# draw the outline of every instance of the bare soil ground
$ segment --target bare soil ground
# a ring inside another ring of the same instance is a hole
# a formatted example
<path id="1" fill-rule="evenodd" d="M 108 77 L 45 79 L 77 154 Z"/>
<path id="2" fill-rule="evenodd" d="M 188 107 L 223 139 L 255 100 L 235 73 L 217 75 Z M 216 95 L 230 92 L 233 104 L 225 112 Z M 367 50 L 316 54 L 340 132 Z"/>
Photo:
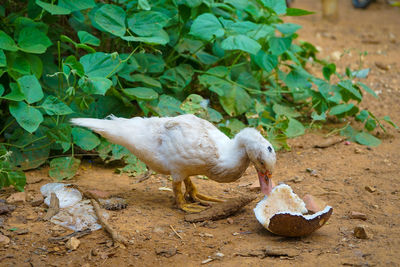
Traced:
<path id="1" fill-rule="evenodd" d="M 335 209 L 329 223 L 310 236 L 299 238 L 284 238 L 271 234 L 258 223 L 252 210 L 262 195 L 229 220 L 191 224 L 183 221 L 184 213 L 175 207 L 171 191 L 159 191 L 159 187 L 172 187 L 166 176 L 156 175 L 141 183 L 135 183 L 138 179 L 114 173 L 114 167 L 84 161 L 78 176 L 69 182 L 90 188 L 102 190 L 124 198 L 128 201 L 128 208 L 118 211 L 110 211 L 110 223 L 133 243 L 125 248 L 113 248 L 109 236 L 100 230 L 81 238 L 81 244 L 76 251 L 68 251 L 63 243 L 50 243 L 48 237 L 65 235 L 71 232 L 47 222 L 37 220 L 45 215 L 45 206 L 33 207 L 28 203 L 17 204 L 16 210 L 6 217 L 0 230 L 12 240 L 7 246 L 0 246 L 0 266 L 199 266 L 205 259 L 215 259 L 205 265 L 212 266 L 329 266 L 400 266 L 400 234 L 400 132 L 390 127 L 387 134 L 379 134 L 383 141 L 379 147 L 369 148 L 352 143 L 346 146 L 343 142 L 325 149 L 313 148 L 315 144 L 323 141 L 326 133 L 332 128 L 328 126 L 321 130 L 310 130 L 306 135 L 290 141 L 293 150 L 279 152 L 275 176 L 275 182 L 286 181 L 301 196 L 307 193 L 320 197 Z M 390 115 L 394 121 L 400 124 L 400 9 L 390 7 L 382 0 L 364 10 L 353 10 L 350 0 L 340 0 L 340 20 L 335 23 L 323 21 L 320 15 L 285 19 L 303 25 L 300 34 L 301 38 L 318 46 L 321 50 L 320 57 L 334 59 L 342 73 L 346 66 L 357 67 L 359 63 L 359 52 L 368 51 L 368 55 L 362 58 L 363 66 L 371 68 L 371 73 L 365 82 L 380 94 L 378 100 L 368 96 L 363 106 L 379 116 Z M 252 166 L 239 181 L 229 184 L 219 184 L 212 181 L 193 178 L 200 191 L 224 198 L 250 193 L 249 185 L 257 179 Z M 41 185 L 53 181 L 47 176 L 47 167 L 27 173 L 29 182 L 42 177 L 40 183 L 29 183 L 26 188 L 27 195 L 37 194 Z M 368 226 L 371 234 L 370 239 L 358 239 L 353 236 L 353 228 L 361 223 Z M 319 1 L 309 0 L 297 0 L 293 6 L 317 11 L 321 10 Z M 260 257 L 261 251 L 266 248 L 286 253 L 290 256 Z M 369 218 L 365 221 L 350 219 L 347 214 L 352 211 L 363 212 Z M 16 191 L 10 188 L 0 190 L 0 198 L 4 199 Z M 12 228 L 26 229 L 27 233 L 18 235 Z M 317 170 L 317 176 L 311 176 L 305 168 Z M 364 189 L 367 185 L 377 190 L 373 194 Z M 296 183 L 289 181 L 297 176 L 305 179 Z M 389 70 L 381 70 L 376 63 L 386 66 Z M 216 252 L 222 253 L 224 257 L 216 258 Z M 181 238 L 174 233 L 171 226 L 178 232 Z M 345 54 L 338 60 L 337 53 Z"/>

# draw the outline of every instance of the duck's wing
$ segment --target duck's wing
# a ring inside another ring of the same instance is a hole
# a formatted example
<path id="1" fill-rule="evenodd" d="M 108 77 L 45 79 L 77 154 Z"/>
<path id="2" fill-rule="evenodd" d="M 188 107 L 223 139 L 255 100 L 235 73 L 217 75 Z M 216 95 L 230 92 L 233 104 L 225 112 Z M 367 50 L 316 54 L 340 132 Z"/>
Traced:
<path id="1" fill-rule="evenodd" d="M 224 141 L 229 140 L 226 136 L 217 129 L 212 124 L 193 115 L 184 115 L 165 120 L 160 137 L 161 143 L 159 147 L 159 152 L 169 164 L 173 170 L 186 175 L 205 174 L 208 170 L 216 165 L 219 159 L 219 152 L 218 143 L 222 141 L 215 138 L 223 139 Z"/>

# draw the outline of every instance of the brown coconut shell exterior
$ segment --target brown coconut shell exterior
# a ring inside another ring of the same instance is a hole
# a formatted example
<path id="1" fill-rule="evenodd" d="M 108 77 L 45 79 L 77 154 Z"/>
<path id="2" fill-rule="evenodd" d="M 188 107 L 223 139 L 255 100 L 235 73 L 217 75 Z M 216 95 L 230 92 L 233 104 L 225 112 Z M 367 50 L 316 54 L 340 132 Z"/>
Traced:
<path id="1" fill-rule="evenodd" d="M 308 235 L 315 231 L 324 225 L 329 219 L 333 211 L 331 206 L 326 212 L 312 219 L 307 219 L 302 215 L 295 215 L 287 213 L 282 213 L 276 214 L 270 218 L 270 222 L 268 228 L 269 231 L 275 234 L 288 237 L 298 237 Z"/>

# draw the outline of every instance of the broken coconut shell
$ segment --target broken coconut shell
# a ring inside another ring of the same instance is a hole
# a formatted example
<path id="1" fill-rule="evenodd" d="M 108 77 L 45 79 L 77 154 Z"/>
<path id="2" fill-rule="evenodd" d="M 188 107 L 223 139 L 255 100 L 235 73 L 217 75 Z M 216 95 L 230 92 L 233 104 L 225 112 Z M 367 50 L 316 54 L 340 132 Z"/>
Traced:
<path id="1" fill-rule="evenodd" d="M 296 237 L 308 235 L 320 228 L 328 221 L 333 211 L 333 207 L 327 206 L 322 210 L 311 215 L 303 215 L 309 212 L 308 211 L 305 204 L 293 191 L 287 184 L 282 184 L 275 187 L 272 191 L 269 197 L 266 197 L 258 203 L 254 211 L 257 219 L 266 229 L 275 234 L 290 237 Z"/>

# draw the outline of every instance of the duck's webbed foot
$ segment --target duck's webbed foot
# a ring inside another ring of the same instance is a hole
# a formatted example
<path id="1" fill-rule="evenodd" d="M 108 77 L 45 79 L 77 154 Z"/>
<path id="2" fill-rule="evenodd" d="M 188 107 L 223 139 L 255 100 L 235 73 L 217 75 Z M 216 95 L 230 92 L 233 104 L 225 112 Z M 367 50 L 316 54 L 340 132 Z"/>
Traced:
<path id="1" fill-rule="evenodd" d="M 183 182 L 173 182 L 173 189 L 175 196 L 176 202 L 178 207 L 182 210 L 189 213 L 195 213 L 200 212 L 206 209 L 207 207 L 200 205 L 196 203 L 187 203 L 182 192 L 181 183 Z"/>
<path id="2" fill-rule="evenodd" d="M 197 189 L 193 183 L 190 178 L 186 178 L 184 181 L 186 189 L 186 193 L 184 194 L 187 194 L 195 201 L 200 203 L 204 205 L 210 205 L 210 202 L 224 202 L 224 200 L 223 200 L 209 196 L 199 193 L 198 193 Z"/>

